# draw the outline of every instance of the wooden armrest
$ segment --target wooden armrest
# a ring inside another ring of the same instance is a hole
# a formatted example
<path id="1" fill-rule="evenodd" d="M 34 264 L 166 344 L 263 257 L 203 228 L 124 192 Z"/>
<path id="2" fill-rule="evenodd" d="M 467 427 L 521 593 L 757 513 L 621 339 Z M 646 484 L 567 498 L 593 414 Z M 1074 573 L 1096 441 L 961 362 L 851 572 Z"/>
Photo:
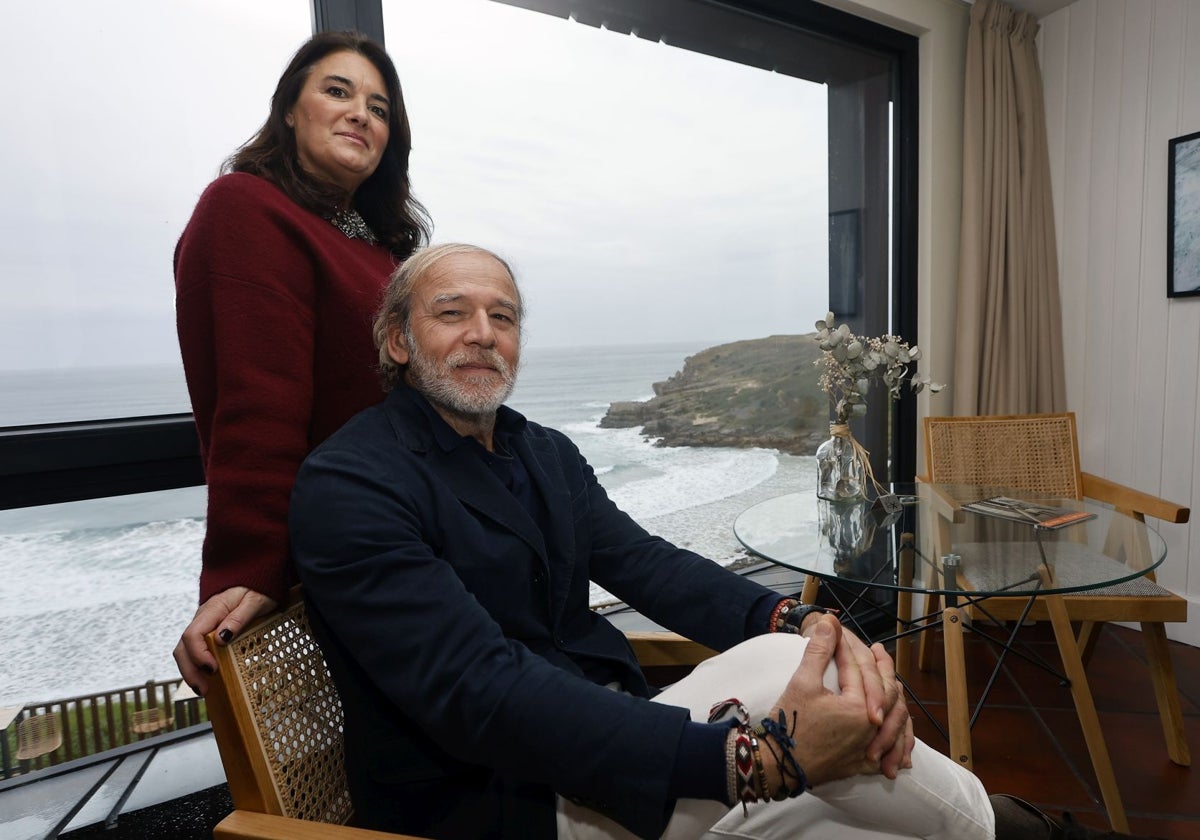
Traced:
<path id="1" fill-rule="evenodd" d="M 625 633 L 642 668 L 648 667 L 696 665 L 702 661 L 716 655 L 716 651 L 675 633 L 663 631 L 639 631 Z"/>
<path id="2" fill-rule="evenodd" d="M 1082 473 L 1084 496 L 1113 505 L 1117 510 L 1131 515 L 1140 514 L 1171 523 L 1185 523 L 1189 521 L 1190 509 L 1089 473 Z"/>
<path id="3" fill-rule="evenodd" d="M 953 523 L 961 523 L 965 521 L 965 515 L 960 507 L 962 503 L 937 485 L 929 482 L 924 476 L 917 476 L 916 489 L 921 502 L 936 514 Z"/>
<path id="4" fill-rule="evenodd" d="M 345 826 L 307 821 L 281 816 L 235 810 L 215 826 L 213 834 L 214 840 L 422 840 L 409 835 L 395 834 Z"/>

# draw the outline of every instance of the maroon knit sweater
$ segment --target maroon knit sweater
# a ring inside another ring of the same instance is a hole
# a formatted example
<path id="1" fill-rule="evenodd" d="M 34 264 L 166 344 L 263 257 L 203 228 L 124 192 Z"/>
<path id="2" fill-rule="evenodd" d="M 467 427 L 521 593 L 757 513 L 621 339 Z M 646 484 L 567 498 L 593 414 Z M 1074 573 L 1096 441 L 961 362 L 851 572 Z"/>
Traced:
<path id="1" fill-rule="evenodd" d="M 197 426 L 208 488 L 208 511 L 200 586 L 200 602 L 231 586 L 243 585 L 281 602 L 295 579 L 288 552 L 287 513 L 292 482 L 305 455 L 358 411 L 383 399 L 371 331 L 372 318 L 395 262 L 387 248 L 348 238 L 328 221 L 299 207 L 268 181 L 239 172 L 218 178 L 203 193 L 175 249 L 177 327 L 188 387 Z"/>

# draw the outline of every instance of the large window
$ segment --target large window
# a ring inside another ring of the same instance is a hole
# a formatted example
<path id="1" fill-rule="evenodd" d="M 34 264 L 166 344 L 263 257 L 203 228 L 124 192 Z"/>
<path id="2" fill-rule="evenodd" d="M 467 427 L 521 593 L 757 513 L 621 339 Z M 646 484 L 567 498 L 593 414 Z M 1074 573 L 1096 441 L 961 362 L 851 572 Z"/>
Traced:
<path id="1" fill-rule="evenodd" d="M 689 357 L 714 346 L 808 332 L 830 304 L 860 331 L 915 336 L 913 222 L 915 41 L 802 0 L 714 3 L 703 0 L 605 0 L 603 16 L 579 0 L 360 0 L 322 1 L 317 23 L 329 8 L 383 22 L 387 45 L 401 73 L 414 132 L 413 185 L 435 219 L 435 239 L 483 243 L 512 259 L 531 307 L 523 371 L 514 403 L 534 419 L 573 435 L 616 500 L 653 530 L 719 560 L 735 553 L 729 525 L 740 505 L 808 481 L 811 459 L 769 447 L 657 447 L 635 428 L 600 428 L 610 401 L 645 399 Z M 0 136 L 7 167 L 0 172 L 0 451 L 31 459 L 21 426 L 188 411 L 174 334 L 171 251 L 197 197 L 227 155 L 260 125 L 278 72 L 310 30 L 310 7 L 296 2 L 116 2 L 27 3 L 4 13 L 0 62 L 40 103 L 44 117 Z M 0 578 L 14 584 L 0 600 L 0 706 L 175 675 L 169 652 L 194 606 L 205 493 L 200 486 L 151 495 L 114 495 L 195 480 L 196 454 L 183 418 L 46 431 L 37 442 L 55 453 L 36 498 L 109 497 L 0 512 Z M 911 475 L 912 451 L 888 442 L 913 439 L 911 413 L 878 411 L 875 428 L 855 431 L 881 462 L 875 471 Z M 0 455 L 2 506 L 28 505 L 4 474 L 7 455 Z M 65 583 L 57 600 L 26 597 L 47 575 Z M 108 643 L 80 648 L 78 627 L 101 627 Z M 193 473 L 159 466 L 187 459 Z"/>

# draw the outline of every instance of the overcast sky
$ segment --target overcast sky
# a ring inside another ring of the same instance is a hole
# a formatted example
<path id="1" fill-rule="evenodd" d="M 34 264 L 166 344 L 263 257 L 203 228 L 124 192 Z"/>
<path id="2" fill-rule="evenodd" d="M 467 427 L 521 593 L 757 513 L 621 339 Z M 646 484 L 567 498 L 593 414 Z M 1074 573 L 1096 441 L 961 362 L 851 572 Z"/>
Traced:
<path id="1" fill-rule="evenodd" d="M 825 90 L 818 85 L 484 0 L 384 0 L 387 46 L 400 72 L 414 133 L 412 180 L 435 223 L 435 241 L 471 241 L 497 250 L 513 262 L 532 312 L 526 324 L 529 347 L 691 341 L 712 343 L 809 329 L 825 310 L 826 259 Z M 227 155 L 262 123 L 278 73 L 311 29 L 306 0 L 45 1 L 9 9 L 0 36 L 0 63 L 15 86 L 0 144 L 0 370 L 120 364 L 179 364 L 173 316 L 172 249 L 197 197 Z"/>

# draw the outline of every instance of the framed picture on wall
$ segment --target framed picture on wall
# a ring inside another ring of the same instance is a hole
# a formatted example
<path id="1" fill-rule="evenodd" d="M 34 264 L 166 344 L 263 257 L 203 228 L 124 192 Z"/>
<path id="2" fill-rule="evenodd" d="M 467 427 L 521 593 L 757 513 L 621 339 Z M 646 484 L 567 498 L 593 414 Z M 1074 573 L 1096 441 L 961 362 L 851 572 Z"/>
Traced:
<path id="1" fill-rule="evenodd" d="M 1169 140 L 1168 159 L 1168 212 L 1167 239 L 1168 297 L 1200 296 L 1200 132 Z"/>

